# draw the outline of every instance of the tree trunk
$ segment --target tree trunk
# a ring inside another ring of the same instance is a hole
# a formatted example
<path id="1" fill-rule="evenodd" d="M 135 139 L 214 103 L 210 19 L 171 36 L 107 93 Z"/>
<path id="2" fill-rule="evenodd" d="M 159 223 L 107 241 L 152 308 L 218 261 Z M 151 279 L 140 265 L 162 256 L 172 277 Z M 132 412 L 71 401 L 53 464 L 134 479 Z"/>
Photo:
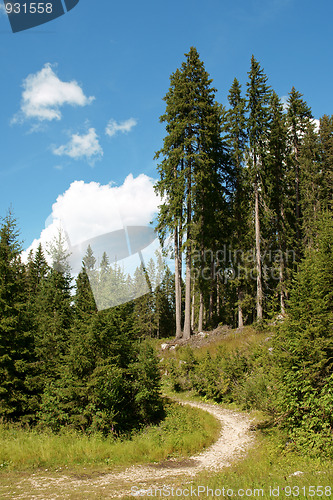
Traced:
<path id="1" fill-rule="evenodd" d="M 284 281 L 284 262 L 283 255 L 281 255 L 281 259 L 279 272 L 280 296 L 280 306 L 281 314 L 284 315 L 285 315 L 285 300 Z"/>
<path id="2" fill-rule="evenodd" d="M 181 317 L 181 282 L 179 270 L 180 266 L 179 263 L 180 257 L 179 259 L 180 247 L 179 249 L 178 226 L 175 230 L 174 241 L 175 263 L 175 305 L 176 311 L 175 309 L 176 317 L 176 338 L 182 338 Z"/>
<path id="3" fill-rule="evenodd" d="M 193 279 L 192 292 L 192 302 L 191 319 L 191 331 L 194 331 L 195 321 L 195 283 Z"/>
<path id="4" fill-rule="evenodd" d="M 214 291 L 214 284 L 215 278 L 214 274 L 215 266 L 214 260 L 212 260 L 211 265 L 211 284 L 210 288 L 209 305 L 209 322 L 213 321 L 212 320 L 213 313 Z"/>
<path id="5" fill-rule="evenodd" d="M 182 331 L 182 327 L 183 317 L 182 308 L 183 299 L 182 292 L 183 285 L 182 278 L 182 268 L 183 270 L 182 263 L 183 258 L 182 241 L 182 220 L 180 220 L 178 232 L 179 251 L 178 260 L 178 264 L 179 286 L 180 308 L 180 327 Z"/>
<path id="6" fill-rule="evenodd" d="M 284 284 L 285 278 L 285 245 L 282 238 L 283 236 L 283 223 L 282 223 L 285 219 L 284 205 L 282 201 L 278 210 L 278 235 L 280 258 L 279 276 L 280 296 L 280 311 L 282 315 L 285 315 L 285 301 L 286 293 Z"/>
<path id="7" fill-rule="evenodd" d="M 240 287 L 239 286 L 237 291 L 238 295 L 238 328 L 242 328 L 244 325 L 243 319 L 243 315 L 242 304 L 243 294 Z"/>
<path id="8" fill-rule="evenodd" d="M 186 261 L 186 273 L 185 296 L 185 315 L 184 326 L 183 339 L 189 339 L 191 335 L 191 244 L 189 243 L 187 244 Z"/>
<path id="9" fill-rule="evenodd" d="M 203 328 L 203 309 L 204 311 L 203 302 L 203 295 L 202 291 L 200 291 L 199 306 L 199 314 L 198 327 L 198 331 L 201 332 L 202 332 Z"/>
<path id="10" fill-rule="evenodd" d="M 187 193 L 186 216 L 186 227 L 187 231 L 186 236 L 186 272 L 185 295 L 185 313 L 184 324 L 183 339 L 189 339 L 191 335 L 191 275 L 192 253 L 191 241 L 192 203 L 191 196 L 192 198 L 192 162 L 190 161 L 187 167 L 188 171 L 187 176 Z M 189 153 L 192 154 L 191 147 L 190 145 Z M 190 136 L 192 135 L 190 131 Z"/>
<path id="11" fill-rule="evenodd" d="M 258 181 L 257 174 L 254 185 L 255 207 L 255 231 L 256 253 L 256 258 L 257 280 L 257 299 L 256 303 L 257 309 L 257 318 L 258 320 L 262 319 L 263 315 L 262 303 L 263 303 L 262 278 L 261 256 L 260 239 L 260 230 L 259 207 L 259 202 Z"/>
<path id="12" fill-rule="evenodd" d="M 298 250 L 300 243 L 300 209 L 299 188 L 299 168 L 298 159 L 297 148 L 296 151 L 296 164 L 295 181 L 296 201 L 296 229 L 297 249 L 296 248 L 298 254 Z"/>

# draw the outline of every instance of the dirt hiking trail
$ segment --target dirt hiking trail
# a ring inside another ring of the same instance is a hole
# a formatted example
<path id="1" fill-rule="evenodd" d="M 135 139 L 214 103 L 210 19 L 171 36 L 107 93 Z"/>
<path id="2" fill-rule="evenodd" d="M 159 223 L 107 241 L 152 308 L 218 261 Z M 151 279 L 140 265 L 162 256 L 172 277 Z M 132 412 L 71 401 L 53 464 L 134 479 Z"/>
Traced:
<path id="1" fill-rule="evenodd" d="M 166 484 L 171 485 L 173 480 L 177 482 L 193 478 L 198 473 L 205 470 L 215 472 L 230 465 L 243 456 L 254 440 L 254 433 L 250 430 L 252 422 L 248 414 L 222 408 L 217 405 L 195 402 L 185 402 L 180 402 L 204 410 L 210 413 L 221 422 L 221 432 L 217 441 L 201 453 L 186 459 L 181 460 L 171 459 L 161 463 L 136 466 L 132 466 L 120 472 L 97 474 L 80 474 L 66 475 L 58 473 L 50 473 L 46 476 L 42 473 L 38 473 L 24 477 L 15 485 L 15 492 L 8 492 L 11 496 L 0 498 L 7 498 L 13 500 L 30 500 L 77 499 L 84 500 L 108 498 L 120 498 L 127 495 L 131 495 L 131 488 L 135 486 L 135 491 L 140 491 L 142 494 L 150 488 L 162 488 Z"/>

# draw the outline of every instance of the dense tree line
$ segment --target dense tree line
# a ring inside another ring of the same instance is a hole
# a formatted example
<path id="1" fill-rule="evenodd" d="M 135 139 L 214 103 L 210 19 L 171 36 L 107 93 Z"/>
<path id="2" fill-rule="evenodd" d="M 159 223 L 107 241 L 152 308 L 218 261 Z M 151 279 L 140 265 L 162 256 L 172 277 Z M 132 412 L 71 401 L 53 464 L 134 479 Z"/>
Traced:
<path id="1" fill-rule="evenodd" d="M 85 431 L 121 432 L 157 419 L 162 413 L 157 359 L 145 338 L 172 336 L 188 339 L 193 331 L 216 327 L 221 322 L 238 328 L 280 314 L 285 320 L 275 339 L 272 378 L 267 377 L 260 359 L 257 365 L 245 359 L 207 358 L 202 364 L 190 361 L 182 371 L 193 365 L 192 384 L 201 393 L 220 400 L 230 393 L 234 397 L 231 381 L 236 379 L 240 392 L 237 397 L 249 401 L 255 391 L 262 404 L 268 401 L 269 387 L 278 387 L 278 396 L 263 409 L 278 415 L 300 440 L 318 444 L 318 448 L 332 439 L 332 280 L 333 116 L 324 115 L 317 125 L 301 93 L 292 87 L 285 106 L 268 84 L 268 79 L 258 61 L 252 56 L 245 95 L 238 80 L 234 79 L 228 95 L 228 110 L 215 100 L 216 91 L 196 49 L 192 47 L 180 69 L 171 75 L 170 88 L 165 97 L 166 109 L 160 120 L 167 126 L 162 148 L 157 153 L 159 179 L 154 187 L 162 199 L 156 229 L 162 243 L 171 242 L 171 254 L 175 264 L 174 274 L 165 266 L 160 256 L 135 271 L 134 277 L 127 276 L 118 264 L 110 265 L 107 253 L 98 262 L 89 246 L 74 284 L 61 232 L 48 249 L 48 260 L 41 245 L 23 264 L 16 222 L 11 213 L 2 219 L 0 226 L 0 417 L 5 420 L 46 426 L 56 430 L 67 425 Z"/>
<path id="2" fill-rule="evenodd" d="M 116 284 L 128 280 L 119 267 L 111 267 L 105 254 L 98 268 L 93 254 L 89 246 L 74 287 L 61 231 L 48 250 L 51 261 L 50 266 L 40 245 L 36 252 L 31 252 L 26 265 L 21 262 L 21 247 L 14 217 L 10 212 L 1 222 L 0 234 L 0 417 L 4 420 L 46 426 L 56 431 L 64 425 L 90 432 L 123 432 L 158 419 L 162 411 L 157 360 L 151 347 L 143 341 L 143 336 L 154 336 L 165 328 L 163 317 L 168 322 L 172 316 L 172 304 L 164 299 L 163 289 L 171 278 L 167 275 L 158 285 L 155 291 L 144 297 L 110 308 L 98 311 L 88 275 L 93 273 L 96 285 L 105 293 L 105 278 L 109 285 L 116 273 L 117 279 L 113 281 L 118 296 L 122 289 Z M 143 329 L 143 314 L 151 316 L 151 324 L 147 321 Z M 157 274 L 153 268 L 149 270 L 151 280 Z M 149 308 L 144 302 L 150 299 Z M 130 285 L 135 289 L 135 282 Z"/>
<path id="3" fill-rule="evenodd" d="M 292 440 L 314 453 L 332 456 L 333 430 L 332 396 L 333 290 L 333 222 L 332 211 L 333 189 L 333 116 L 324 115 L 317 124 L 302 94 L 293 87 L 284 105 L 268 83 L 268 79 L 258 61 L 252 55 L 245 96 L 237 79 L 233 81 L 228 97 L 229 105 L 227 110 L 216 102 L 214 88 L 196 49 L 192 47 L 180 69 L 170 76 L 170 88 L 165 97 L 166 111 L 160 120 L 167 125 L 163 148 L 157 153 L 159 177 L 155 187 L 164 200 L 159 214 L 157 230 L 162 241 L 171 233 L 175 263 L 176 335 L 188 339 L 192 329 L 213 328 L 220 322 L 237 327 L 256 322 L 262 329 L 269 318 L 279 316 L 280 323 L 270 353 L 265 348 L 246 357 L 237 351 L 233 356 L 221 351 L 214 359 L 208 354 L 200 358 L 189 351 L 181 362 L 168 368 L 175 389 L 195 389 L 198 393 L 220 401 L 235 401 L 247 408 L 258 408 L 271 413 L 275 421 L 286 427 Z M 182 293 L 182 276 L 185 271 L 185 294 Z"/>
<path id="4" fill-rule="evenodd" d="M 258 61 L 252 56 L 245 96 L 238 81 L 234 79 L 228 96 L 229 106 L 227 110 L 214 99 L 216 91 L 196 49 L 192 47 L 181 67 L 170 78 L 170 88 L 165 97 L 166 110 L 160 121 L 166 124 L 166 134 L 162 148 L 157 152 L 159 179 L 154 187 L 163 200 L 159 213 L 157 229 L 160 239 L 164 242 L 167 235 L 172 234 L 175 270 L 176 337 L 188 338 L 193 330 L 216 326 L 220 322 L 240 327 L 255 320 L 261 321 L 271 315 L 285 314 L 292 275 L 297 269 L 308 248 L 314 247 L 317 234 L 317 223 L 322 213 L 332 209 L 333 169 L 333 117 L 323 116 L 318 127 L 302 94 L 293 87 L 284 106 L 268 84 L 268 79 Z"/>
<path id="5" fill-rule="evenodd" d="M 223 403 L 235 403 L 243 409 L 254 409 L 262 411 L 271 419 L 271 424 L 283 429 L 280 435 L 289 448 L 316 456 L 333 458 L 333 267 L 333 216 L 326 213 L 319 219 L 317 227 L 318 234 L 314 245 L 307 249 L 292 284 L 288 306 L 288 313 L 284 321 L 269 325 L 262 336 L 257 335 L 255 342 L 251 344 L 252 328 L 246 329 L 237 338 L 235 348 L 229 348 L 236 338 L 232 335 L 218 346 L 205 352 L 187 347 L 178 350 L 174 356 L 163 360 L 163 368 L 168 374 L 168 378 L 174 391 L 193 390 L 198 394 Z"/>

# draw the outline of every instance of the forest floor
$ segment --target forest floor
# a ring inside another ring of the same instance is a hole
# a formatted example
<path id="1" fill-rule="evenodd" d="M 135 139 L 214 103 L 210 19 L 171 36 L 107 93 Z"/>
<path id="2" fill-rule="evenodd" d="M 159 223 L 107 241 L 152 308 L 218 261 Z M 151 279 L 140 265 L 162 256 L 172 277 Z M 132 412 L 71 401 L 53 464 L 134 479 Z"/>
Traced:
<path id="1" fill-rule="evenodd" d="M 177 487 L 181 484 L 188 484 L 192 482 L 194 477 L 201 472 L 215 472 L 229 466 L 239 459 L 245 456 L 247 450 L 254 441 L 254 433 L 251 426 L 252 421 L 249 415 L 243 412 L 225 409 L 217 405 L 195 402 L 183 401 L 182 404 L 188 404 L 211 413 L 221 424 L 221 432 L 217 441 L 201 453 L 183 460 L 170 459 L 161 463 L 129 467 L 124 470 L 120 468 L 111 472 L 87 471 L 63 472 L 40 471 L 33 473 L 21 473 L 20 477 L 13 478 L 8 484 L 1 486 L 1 498 L 13 500 L 51 500 L 55 499 L 72 500 L 82 500 L 116 498 L 147 495 L 152 496 L 151 492 L 158 489 Z"/>
<path id="2" fill-rule="evenodd" d="M 181 347 L 189 346 L 192 348 L 199 348 L 206 347 L 214 342 L 223 340 L 227 338 L 232 334 L 234 336 L 241 332 L 243 330 L 241 329 L 232 330 L 228 325 L 222 325 L 211 331 L 207 331 L 197 332 L 191 335 L 190 339 L 176 339 L 168 340 L 164 343 L 161 344 L 161 350 L 172 350 Z"/>
<path id="3" fill-rule="evenodd" d="M 194 350 L 208 351 L 213 351 L 219 344 L 231 349 L 240 348 L 244 348 L 254 344 L 266 342 L 274 336 L 274 328 L 276 323 L 272 322 L 269 328 L 260 332 L 256 330 L 251 326 L 247 326 L 240 328 L 233 329 L 226 325 L 220 325 L 213 330 L 193 333 L 189 339 L 164 339 L 159 339 L 156 343 L 156 347 L 160 357 L 172 355 L 181 348 L 189 347 Z"/>

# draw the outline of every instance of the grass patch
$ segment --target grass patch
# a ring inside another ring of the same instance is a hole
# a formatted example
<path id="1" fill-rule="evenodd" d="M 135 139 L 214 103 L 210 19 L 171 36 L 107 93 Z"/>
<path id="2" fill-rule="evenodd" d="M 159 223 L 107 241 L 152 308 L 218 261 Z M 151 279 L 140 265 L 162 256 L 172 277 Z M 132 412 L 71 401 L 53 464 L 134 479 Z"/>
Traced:
<path id="1" fill-rule="evenodd" d="M 39 468 L 53 469 L 61 467 L 69 468 L 86 465 L 103 466 L 112 467 L 159 461 L 172 457 L 187 457 L 209 445 L 217 438 L 220 428 L 219 424 L 213 416 L 201 410 L 171 402 L 165 404 L 166 418 L 157 426 L 152 426 L 135 434 L 128 439 L 117 439 L 96 434 L 88 436 L 69 430 L 56 434 L 48 432 L 39 432 L 6 425 L 0 425 L 0 471 L 11 471 L 30 470 Z"/>
<path id="2" fill-rule="evenodd" d="M 203 484 L 214 490 L 224 487 L 234 491 L 233 497 L 240 498 L 238 491 L 252 490 L 252 496 L 264 498 L 273 498 L 272 490 L 274 489 L 276 497 L 280 498 L 295 497 L 307 499 L 320 496 L 324 498 L 333 498 L 333 471 L 332 462 L 319 459 L 311 459 L 288 450 L 288 445 L 281 443 L 281 435 L 277 429 L 258 433 L 256 446 L 250 450 L 246 458 L 225 471 L 210 478 L 204 475 L 195 481 L 196 486 Z M 318 494 L 314 495 L 309 486 L 315 487 Z M 261 490 L 254 496 L 254 489 Z M 320 485 L 324 491 L 320 494 Z M 226 495 L 225 498 L 231 498 L 231 495 Z M 327 487 L 326 494 L 325 496 L 325 487 Z"/>
<path id="3" fill-rule="evenodd" d="M 183 354 L 190 348 L 191 348 L 197 357 L 200 358 L 208 353 L 212 356 L 216 356 L 220 347 L 222 347 L 228 352 L 233 352 L 238 349 L 244 352 L 250 351 L 264 342 L 266 338 L 274 335 L 274 329 L 273 327 L 266 331 L 260 331 L 256 330 L 251 326 L 247 326 L 242 329 L 231 329 L 224 332 L 222 336 L 215 337 L 208 334 L 207 339 L 210 343 L 200 346 L 192 346 L 190 342 L 186 345 L 176 347 L 178 349 L 161 351 L 161 345 L 166 342 L 173 341 L 175 338 L 165 339 L 160 339 L 156 340 L 154 345 L 159 355 L 166 360 L 171 359 L 182 359 Z"/>
<path id="4" fill-rule="evenodd" d="M 292 498 L 307 499 L 319 497 L 329 499 L 333 499 L 333 465 L 332 461 L 313 459 L 295 453 L 289 449 L 289 445 L 285 443 L 284 436 L 278 429 L 266 429 L 257 431 L 256 443 L 248 452 L 245 458 L 220 473 L 203 472 L 190 482 L 181 481 L 169 483 L 170 498 L 172 486 L 174 490 L 174 497 L 182 499 L 189 498 L 192 489 L 192 497 L 211 498 L 217 497 L 230 499 L 239 498 L 261 498 L 265 499 L 276 498 Z M 147 495 L 139 498 L 152 498 L 147 490 Z M 151 485 L 152 491 L 154 491 L 154 485 Z M 200 493 L 199 487 L 204 488 Z"/>
<path id="5" fill-rule="evenodd" d="M 223 346 L 227 352 L 232 352 L 237 349 L 246 351 L 252 349 L 256 346 L 262 344 L 263 341 L 273 333 L 269 332 L 261 332 L 257 331 L 251 326 L 247 326 L 240 330 L 236 329 L 228 331 L 222 339 L 217 339 L 213 341 L 206 347 L 196 349 L 196 353 L 198 353 L 200 357 L 204 355 L 208 352 L 214 357 L 218 352 L 218 347 Z"/>

